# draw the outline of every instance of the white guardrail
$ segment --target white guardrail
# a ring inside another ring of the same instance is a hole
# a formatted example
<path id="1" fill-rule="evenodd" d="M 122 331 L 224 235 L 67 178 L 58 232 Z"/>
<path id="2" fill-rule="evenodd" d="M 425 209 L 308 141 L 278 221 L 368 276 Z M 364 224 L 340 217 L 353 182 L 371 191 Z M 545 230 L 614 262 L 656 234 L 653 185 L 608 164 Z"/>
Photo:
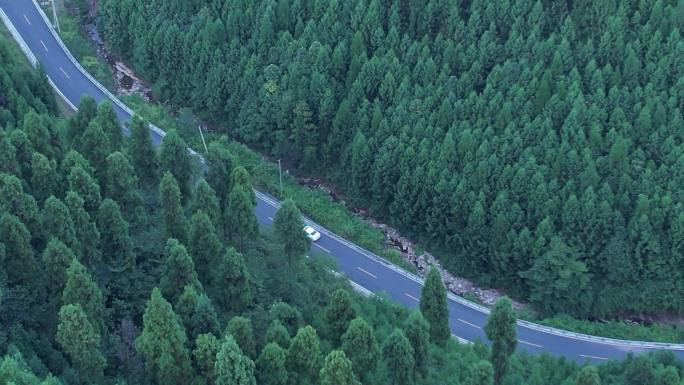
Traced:
<path id="1" fill-rule="evenodd" d="M 518 319 L 517 324 L 522 327 L 541 332 L 573 339 L 609 345 L 614 345 L 646 349 L 659 349 L 684 351 L 684 344 L 675 344 L 626 340 L 593 336 L 545 326 Z M 381 257 L 350 242 L 308 218 L 302 217 L 305 223 L 314 227 L 327 236 L 365 256 L 406 277 L 421 285 L 425 282 L 422 278 L 403 269 L 393 264 Z M 56 40 L 75 67 L 85 76 L 115 104 L 133 117 L 135 113 L 88 73 L 72 55 L 52 26 L 48 18 L 39 5 L 36 0 L 31 0 Z M 0 17 L 32 65 L 36 67 L 38 62 L 35 56 L 2 9 L 0 7 Z M 448 299 L 488 315 L 490 309 L 449 292 Z M 276 207 L 280 207 L 280 201 L 260 191 L 254 190 L 256 197 Z M 75 110 L 77 109 L 48 77 L 50 84 L 60 96 Z M 154 125 L 150 124 L 150 129 L 163 138 L 166 134 L 163 130 Z M 205 160 L 200 154 L 189 148 L 190 154 L 197 157 L 203 165 Z M 370 293 L 368 290 L 350 280 L 353 287 L 365 293 Z"/>

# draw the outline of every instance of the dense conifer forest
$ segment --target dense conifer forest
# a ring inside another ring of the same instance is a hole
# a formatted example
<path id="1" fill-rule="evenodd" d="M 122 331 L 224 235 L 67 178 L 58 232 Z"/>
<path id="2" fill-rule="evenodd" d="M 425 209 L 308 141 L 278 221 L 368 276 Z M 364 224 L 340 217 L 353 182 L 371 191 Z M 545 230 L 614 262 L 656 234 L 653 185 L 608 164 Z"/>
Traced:
<path id="1" fill-rule="evenodd" d="M 157 97 L 175 106 L 189 106 L 218 129 L 257 149 L 289 161 L 302 172 L 324 176 L 335 182 L 354 202 L 427 243 L 449 269 L 530 302 L 545 314 L 609 317 L 622 313 L 684 312 L 684 214 L 681 209 L 684 184 L 684 40 L 684 0 L 571 1 L 567 0 L 352 0 L 272 0 L 250 1 L 163 0 L 140 1 L 100 0 L 97 23 L 108 44 L 153 83 Z"/>
<path id="2" fill-rule="evenodd" d="M 253 212 L 254 199 L 247 172 L 219 144 L 211 147 L 205 175 L 194 170 L 184 142 L 172 131 L 158 150 L 152 146 L 146 124 L 136 117 L 130 126 L 131 137 L 124 137 L 111 106 L 83 98 L 77 113 L 68 118 L 58 117 L 58 107 L 43 73 L 31 70 L 7 39 L 0 34 L 0 326 L 0 383 L 11 385 L 282 385 L 437 384 L 441 385 L 542 384 L 678 385 L 684 368 L 671 354 L 658 353 L 603 365 L 581 367 L 564 359 L 513 353 L 517 341 L 513 327 L 515 315 L 508 300 L 498 301 L 485 328 L 494 345 L 458 345 L 446 330 L 445 289 L 435 269 L 429 274 L 419 310 L 410 311 L 384 300 L 363 298 L 350 290 L 344 280 L 329 274 L 330 262 L 314 255 L 307 259 L 308 240 L 302 235 L 298 209 L 291 201 L 285 201 L 270 229 L 258 229 Z"/>

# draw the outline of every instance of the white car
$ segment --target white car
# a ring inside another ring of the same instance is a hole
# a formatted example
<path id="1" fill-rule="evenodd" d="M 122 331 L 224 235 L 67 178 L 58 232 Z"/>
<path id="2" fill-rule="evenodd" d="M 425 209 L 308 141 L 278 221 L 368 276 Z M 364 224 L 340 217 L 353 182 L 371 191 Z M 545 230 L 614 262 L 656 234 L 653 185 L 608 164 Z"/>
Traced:
<path id="1" fill-rule="evenodd" d="M 311 241 L 315 242 L 320 239 L 321 235 L 321 234 L 310 226 L 305 226 L 303 229 L 305 234 Z"/>

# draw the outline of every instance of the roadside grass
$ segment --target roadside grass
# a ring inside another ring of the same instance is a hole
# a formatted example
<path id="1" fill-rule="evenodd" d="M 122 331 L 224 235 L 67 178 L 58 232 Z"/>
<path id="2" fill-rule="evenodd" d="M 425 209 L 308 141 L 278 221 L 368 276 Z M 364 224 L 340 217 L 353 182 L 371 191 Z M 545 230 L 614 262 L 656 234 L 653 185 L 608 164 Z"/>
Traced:
<path id="1" fill-rule="evenodd" d="M 333 201 L 322 191 L 299 185 L 294 177 L 287 172 L 283 172 L 283 193 L 280 195 L 279 173 L 278 166 L 258 153 L 231 139 L 211 133 L 204 133 L 207 144 L 218 141 L 224 144 L 235 156 L 237 163 L 245 167 L 250 173 L 254 186 L 260 190 L 279 198 L 287 197 L 293 199 L 304 214 L 337 234 L 407 270 L 415 273 L 415 267 L 404 260 L 396 250 L 384 246 L 383 234 L 342 205 Z M 528 310 L 518 314 L 519 318 L 548 326 L 570 331 L 611 338 L 674 343 L 684 343 L 684 327 L 680 326 L 656 324 L 644 325 L 618 321 L 603 322 L 577 319 L 564 315 L 541 319 Z M 150 103 L 136 95 L 121 97 L 122 101 L 138 114 L 165 130 L 175 130 L 183 137 L 190 147 L 203 153 L 203 146 L 197 127 L 199 121 L 186 109 L 182 109 L 176 114 L 171 113 L 168 107 Z M 91 42 L 82 29 L 78 27 L 78 19 L 63 8 L 59 15 L 62 29 L 62 36 L 67 46 L 86 69 L 109 89 L 113 90 L 114 78 L 106 63 L 98 57 Z M 479 303 L 476 297 L 466 294 L 466 299 Z M 422 252 L 424 248 L 416 244 L 415 252 Z"/>

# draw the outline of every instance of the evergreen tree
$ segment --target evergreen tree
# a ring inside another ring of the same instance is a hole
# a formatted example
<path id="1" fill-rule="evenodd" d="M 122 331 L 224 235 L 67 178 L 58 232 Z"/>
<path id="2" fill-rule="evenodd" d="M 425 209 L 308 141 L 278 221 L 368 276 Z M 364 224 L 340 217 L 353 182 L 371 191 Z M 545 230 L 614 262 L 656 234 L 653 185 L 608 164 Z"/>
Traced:
<path id="1" fill-rule="evenodd" d="M 116 269 L 121 270 L 129 269 L 135 267 L 135 257 L 133 251 L 131 239 L 129 235 L 128 223 L 123 219 L 118 205 L 112 200 L 108 198 L 102 202 L 98 211 L 98 222 L 97 227 L 101 232 L 101 242 L 104 261 Z"/>
<path id="2" fill-rule="evenodd" d="M 414 352 L 414 356 L 416 372 L 417 373 L 424 377 L 427 375 L 428 367 L 428 361 L 429 355 L 428 351 L 430 340 L 430 335 L 429 331 L 430 326 L 420 312 L 413 311 L 407 320 L 404 327 L 406 337 L 410 342 Z"/>
<path id="3" fill-rule="evenodd" d="M 181 320 L 186 330 L 188 338 L 193 342 L 201 333 L 209 333 L 218 334 L 219 328 L 218 316 L 208 296 L 204 293 L 199 294 L 194 286 L 186 285 L 174 309 Z"/>
<path id="4" fill-rule="evenodd" d="M 288 373 L 286 365 L 287 351 L 277 344 L 278 343 L 270 342 L 265 346 L 256 362 L 257 374 L 257 383 L 261 385 L 286 385 L 288 382 Z"/>
<path id="5" fill-rule="evenodd" d="M 187 242 L 188 238 L 188 224 L 183 209 L 181 201 L 181 193 L 174 177 L 170 172 L 166 172 L 162 178 L 159 188 L 161 204 L 164 215 L 164 220 L 167 238 L 175 238 L 179 240 L 183 243 Z"/>
<path id="6" fill-rule="evenodd" d="M 245 246 L 248 239 L 257 237 L 259 233 L 258 225 L 254 211 L 255 205 L 252 201 L 253 192 L 242 186 L 238 185 L 232 188 L 225 205 L 225 211 L 223 214 L 224 226 L 229 237 L 241 252 L 244 251 Z"/>
<path id="7" fill-rule="evenodd" d="M 111 154 L 107 158 L 107 184 L 106 195 L 119 203 L 124 207 L 126 211 L 131 211 L 141 203 L 141 199 L 136 191 L 138 180 L 134 170 L 127 157 L 122 153 L 117 151 Z"/>
<path id="8" fill-rule="evenodd" d="M 10 214 L 5 213 L 0 219 L 0 243 L 4 244 L 6 257 L 4 269 L 7 273 L 10 284 L 21 285 L 31 288 L 38 288 L 39 283 L 38 264 L 35 258 L 33 250 L 31 246 L 31 235 L 22 222 L 16 217 Z"/>
<path id="9" fill-rule="evenodd" d="M 363 383 L 367 382 L 368 376 L 375 371 L 380 354 L 378 344 L 371 327 L 366 321 L 361 318 L 357 318 L 352 320 L 346 332 L 342 337 L 342 349 L 351 362 L 357 377 Z"/>
<path id="10" fill-rule="evenodd" d="M 85 96 L 81 98 L 76 115 L 70 118 L 67 123 L 66 138 L 68 143 L 73 147 L 79 147 L 80 137 L 87 128 L 89 123 L 93 120 L 97 112 L 97 103 L 91 96 Z"/>
<path id="11" fill-rule="evenodd" d="M 356 313 L 352 305 L 351 298 L 347 291 L 343 289 L 338 289 L 332 294 L 330 303 L 328 305 L 325 310 L 324 316 L 324 320 L 327 327 L 329 338 L 332 342 L 334 347 L 340 345 L 340 338 L 347 330 L 351 321 L 356 317 Z"/>
<path id="12" fill-rule="evenodd" d="M 171 306 L 164 298 L 159 289 L 154 288 L 143 317 L 143 331 L 136 340 L 136 348 L 146 359 L 149 372 L 159 383 L 174 385 L 189 383 L 192 376 L 189 353 L 186 347 L 186 337 L 185 332 Z"/>
<path id="13" fill-rule="evenodd" d="M 56 238 L 51 238 L 42 254 L 42 261 L 46 271 L 49 291 L 54 295 L 62 292 L 66 282 L 66 273 L 72 261 L 75 257 L 72 251 L 66 245 Z"/>
<path id="14" fill-rule="evenodd" d="M 34 198 L 30 195 L 24 193 L 21 181 L 16 177 L 12 175 L 0 174 L 0 210 L 9 214 L 16 216 L 26 227 L 35 239 L 43 232 L 39 222 L 38 206 Z"/>
<path id="15" fill-rule="evenodd" d="M 91 176 L 80 166 L 76 166 L 71 169 L 68 178 L 69 190 L 73 191 L 80 195 L 84 201 L 84 205 L 89 214 L 93 215 L 97 212 L 102 200 L 100 193 L 100 187 L 96 180 Z"/>
<path id="16" fill-rule="evenodd" d="M 56 162 L 37 152 L 33 154 L 31 165 L 31 188 L 34 196 L 38 201 L 43 202 L 51 195 L 55 194 L 59 194 L 60 185 L 59 176 L 57 172 Z"/>
<path id="17" fill-rule="evenodd" d="M 297 332 L 303 323 L 303 318 L 301 313 L 295 308 L 284 302 L 280 301 L 272 304 L 269 312 L 272 319 L 278 321 L 286 327 L 287 331 L 290 336 Z"/>
<path id="18" fill-rule="evenodd" d="M 89 162 L 95 170 L 95 177 L 102 186 L 106 181 L 106 171 L 107 169 L 106 158 L 111 151 L 111 143 L 97 120 L 93 120 L 80 138 L 80 146 L 78 150 Z"/>
<path id="19" fill-rule="evenodd" d="M 205 284 L 209 282 L 213 270 L 219 263 L 223 246 L 216 233 L 216 231 L 208 215 L 201 211 L 198 211 L 193 214 L 190 235 L 189 250 L 194 260 L 200 280 Z"/>
<path id="20" fill-rule="evenodd" d="M 494 370 L 494 383 L 497 385 L 501 384 L 506 373 L 510 356 L 515 350 L 517 343 L 517 339 L 515 327 L 516 323 L 516 317 L 510 299 L 503 297 L 495 302 L 484 329 L 488 339 L 492 342 L 491 349 L 491 360 Z"/>
<path id="21" fill-rule="evenodd" d="M 299 384 L 306 384 L 315 383 L 318 373 L 320 356 L 319 339 L 314 329 L 310 326 L 306 326 L 298 330 L 296 335 L 292 340 L 288 350 L 287 365 L 289 372 L 290 383 Z"/>
<path id="22" fill-rule="evenodd" d="M 201 179 L 198 183 L 193 194 L 193 201 L 190 207 L 190 212 L 194 213 L 201 211 L 209 216 L 215 229 L 219 229 L 221 225 L 221 211 L 219 201 L 214 190 L 205 179 Z"/>
<path id="23" fill-rule="evenodd" d="M 579 373 L 575 385 L 601 385 L 599 374 L 595 367 L 591 366 L 584 366 Z"/>
<path id="24" fill-rule="evenodd" d="M 76 234 L 80 248 L 74 251 L 78 253 L 82 260 L 89 264 L 96 260 L 99 260 L 100 252 L 98 249 L 100 234 L 95 224 L 84 207 L 84 200 L 75 191 L 68 191 L 66 198 L 66 203 L 75 228 L 77 229 Z"/>
<path id="25" fill-rule="evenodd" d="M 192 172 L 191 165 L 191 161 L 187 146 L 181 137 L 176 132 L 172 131 L 165 136 L 161 146 L 159 155 L 160 171 L 166 173 L 170 173 L 177 182 L 180 189 L 180 195 L 184 199 L 188 199 L 191 193 L 190 186 L 190 177 Z"/>
<path id="26" fill-rule="evenodd" d="M 110 101 L 105 101 L 98 105 L 96 115 L 93 121 L 97 122 L 106 136 L 112 151 L 118 151 L 121 149 L 123 141 L 123 133 L 117 116 L 113 106 Z"/>
<path id="27" fill-rule="evenodd" d="M 290 335 L 287 329 L 279 320 L 273 320 L 268 328 L 266 332 L 265 343 L 274 343 L 280 346 L 285 348 L 289 347 L 290 343 Z"/>
<path id="28" fill-rule="evenodd" d="M 150 129 L 148 127 L 148 123 L 138 116 L 134 116 L 131 120 L 130 127 L 131 133 L 127 148 L 127 152 L 133 166 L 142 183 L 148 186 L 156 185 L 157 181 L 157 169 L 156 152 L 152 145 Z"/>
<path id="29" fill-rule="evenodd" d="M 421 295 L 420 308 L 421 312 L 430 325 L 430 333 L 431 341 L 443 347 L 451 335 L 448 322 L 449 311 L 447 305 L 446 290 L 439 272 L 436 268 L 432 267 L 427 276 Z"/>
<path id="30" fill-rule="evenodd" d="M 352 362 L 346 357 L 344 352 L 339 350 L 334 350 L 326 357 L 325 362 L 320 372 L 321 384 L 324 385 L 360 385 L 360 382 L 356 378 L 352 369 Z"/>
<path id="31" fill-rule="evenodd" d="M 251 320 L 240 316 L 235 316 L 229 321 L 224 334 L 230 334 L 238 345 L 243 353 L 250 358 L 256 357 L 256 348 L 253 336 Z"/>
<path id="32" fill-rule="evenodd" d="M 222 343 L 220 350 L 216 356 L 216 362 L 215 366 L 216 380 L 216 385 L 256 385 L 256 381 L 254 375 L 255 366 L 252 360 L 243 354 L 235 341 L 231 335 L 226 335 Z"/>
<path id="33" fill-rule="evenodd" d="M 242 255 L 233 248 L 228 248 L 223 255 L 215 269 L 213 269 L 212 284 L 215 293 L 214 297 L 226 308 L 233 312 L 239 312 L 244 310 L 251 302 L 252 296 L 246 267 Z"/>
<path id="34" fill-rule="evenodd" d="M 466 384 L 470 385 L 494 385 L 494 371 L 492 365 L 487 361 L 483 360 L 478 362 L 472 367 L 468 383 Z"/>
<path id="35" fill-rule="evenodd" d="M 185 287 L 189 285 L 200 291 L 202 290 L 202 286 L 198 279 L 193 262 L 185 247 L 176 240 L 172 238 L 167 241 L 165 250 L 166 252 L 166 259 L 164 264 L 164 268 L 159 287 L 163 295 L 171 301 L 175 302 L 183 292 Z"/>
<path id="36" fill-rule="evenodd" d="M 214 142 L 210 144 L 208 148 L 207 161 L 208 166 L 207 175 L 207 182 L 215 191 L 217 196 L 221 199 L 225 199 L 232 189 L 231 178 L 231 174 L 233 170 L 235 162 L 232 155 L 222 144 Z"/>
<path id="37" fill-rule="evenodd" d="M 62 295 L 62 303 L 65 305 L 72 304 L 79 305 L 82 310 L 87 316 L 89 321 L 100 335 L 105 331 L 104 319 L 105 315 L 105 307 L 102 293 L 96 282 L 92 278 L 88 271 L 77 259 L 73 258 L 66 272 L 66 279 Z"/>
<path id="38" fill-rule="evenodd" d="M 72 249 L 79 250 L 80 245 L 76 237 L 76 230 L 68 209 L 66 205 L 61 201 L 53 196 L 50 196 L 45 202 L 41 217 L 41 221 L 44 233 L 49 237 L 56 237 L 67 245 Z"/>
<path id="39" fill-rule="evenodd" d="M 215 380 L 215 369 L 216 357 L 221 347 L 221 343 L 212 333 L 198 334 L 195 344 L 195 348 L 193 351 L 194 360 L 200 374 L 206 378 L 210 384 L 213 384 Z"/>
<path id="40" fill-rule="evenodd" d="M 414 374 L 415 368 L 414 353 L 410 343 L 406 338 L 401 331 L 397 329 L 385 340 L 382 350 L 387 367 L 387 373 L 391 384 L 408 385 L 413 384 Z"/>
<path id="41" fill-rule="evenodd" d="M 278 210 L 274 219 L 274 230 L 279 242 L 283 247 L 285 254 L 288 259 L 288 266 L 292 269 L 295 264 L 308 250 L 310 246 L 310 242 L 302 230 L 304 226 L 301 218 L 301 214 L 293 201 L 287 198 Z"/>
<path id="42" fill-rule="evenodd" d="M 103 370 L 106 365 L 106 361 L 100 350 L 100 335 L 92 325 L 89 320 L 86 314 L 79 305 L 68 304 L 61 307 L 59 314 L 59 323 L 56 337 L 62 348 L 69 356 L 72 362 L 86 378 L 98 383 L 103 376 Z"/>

